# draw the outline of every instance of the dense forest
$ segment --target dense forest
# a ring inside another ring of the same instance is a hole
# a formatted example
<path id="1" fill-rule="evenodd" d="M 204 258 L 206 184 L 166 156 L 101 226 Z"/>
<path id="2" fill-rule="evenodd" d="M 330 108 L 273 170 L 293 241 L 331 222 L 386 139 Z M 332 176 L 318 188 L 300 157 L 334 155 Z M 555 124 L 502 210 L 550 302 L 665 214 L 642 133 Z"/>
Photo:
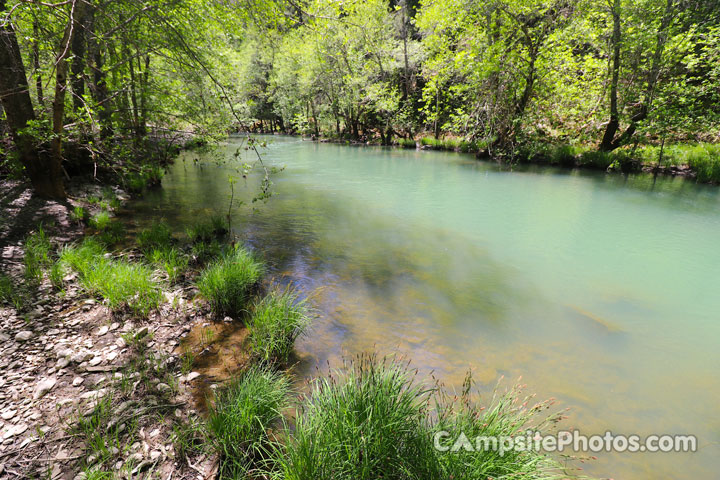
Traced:
<path id="1" fill-rule="evenodd" d="M 52 2 L 3 0 L 0 89 L 2 97 L 3 171 L 29 175 L 37 191 L 49 196 L 63 197 L 62 179 L 71 169 L 106 167 L 152 180 L 153 175 L 132 162 L 158 152 L 162 143 L 185 134 L 217 138 L 231 131 L 282 132 L 414 147 L 416 139 L 428 147 L 453 148 L 505 159 L 547 157 L 560 163 L 582 152 L 605 168 L 614 162 L 649 155 L 674 162 L 692 165 L 703 181 L 720 178 L 717 143 L 720 127 L 720 6 L 713 0 L 502 0 L 490 2 L 431 0 L 270 1 L 254 3 L 184 0 L 163 2 L 74 0 Z M 684 157 L 676 144 L 690 144 Z"/>

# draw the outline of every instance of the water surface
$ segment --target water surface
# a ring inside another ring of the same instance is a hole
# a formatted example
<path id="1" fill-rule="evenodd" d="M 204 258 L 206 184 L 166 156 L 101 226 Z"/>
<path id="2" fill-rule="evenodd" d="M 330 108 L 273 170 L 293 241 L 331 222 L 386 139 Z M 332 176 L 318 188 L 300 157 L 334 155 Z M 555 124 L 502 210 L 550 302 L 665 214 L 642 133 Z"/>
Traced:
<path id="1" fill-rule="evenodd" d="M 469 368 L 484 391 L 491 391 L 501 375 L 524 382 L 541 397 L 557 397 L 560 407 L 571 409 L 565 425 L 587 433 L 689 433 L 698 435 L 701 451 L 689 454 L 603 454 L 583 467 L 592 475 L 622 479 L 712 479 L 720 469 L 720 293 L 720 189 L 677 178 L 659 178 L 539 168 L 509 171 L 461 154 L 321 144 L 275 136 L 263 154 L 266 164 L 287 167 L 274 177 L 276 196 L 253 209 L 242 180 L 236 186 L 235 231 L 271 265 L 271 273 L 313 294 L 321 315 L 309 336 L 299 341 L 300 371 L 309 374 L 348 355 L 370 350 L 406 353 L 425 375 L 432 372 L 450 386 L 459 385 Z M 185 152 L 163 180 L 163 187 L 137 202 L 140 224 L 162 216 L 178 229 L 214 212 L 227 212 L 230 189 L 229 176 L 239 177 L 233 155 L 240 140 L 232 140 L 214 155 Z M 238 197 L 249 202 L 238 206 Z"/>

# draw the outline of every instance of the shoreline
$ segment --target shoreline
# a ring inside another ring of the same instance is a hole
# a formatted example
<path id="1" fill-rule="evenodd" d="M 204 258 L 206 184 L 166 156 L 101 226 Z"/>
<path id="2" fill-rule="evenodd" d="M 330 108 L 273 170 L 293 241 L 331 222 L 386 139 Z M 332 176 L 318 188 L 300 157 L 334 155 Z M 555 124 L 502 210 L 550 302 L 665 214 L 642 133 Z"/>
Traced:
<path id="1" fill-rule="evenodd" d="M 390 148 L 423 151 L 440 151 L 473 155 L 476 160 L 494 163 L 500 166 L 511 168 L 517 165 L 533 165 L 543 167 L 559 168 L 570 171 L 577 169 L 618 174 L 637 174 L 641 173 L 669 177 L 680 177 L 694 180 L 699 184 L 720 186 L 720 179 L 712 179 L 704 181 L 698 180 L 698 173 L 688 163 L 659 165 L 655 162 L 645 162 L 638 160 L 632 160 L 622 165 L 615 166 L 611 164 L 597 164 L 592 161 L 584 161 L 581 155 L 555 160 L 547 156 L 534 154 L 517 158 L 510 162 L 505 161 L 503 157 L 490 155 L 486 151 L 464 150 L 453 141 L 450 146 L 446 146 L 440 141 L 440 145 L 423 144 L 421 140 L 413 141 L 413 146 L 396 142 L 391 145 L 383 145 L 377 142 L 341 139 L 322 136 L 316 139 L 314 135 L 308 135 L 288 133 L 264 133 L 238 132 L 230 135 L 241 134 L 283 136 L 299 138 L 305 141 L 351 146 L 358 146 Z M 677 144 L 690 148 L 693 144 Z M 604 155 L 598 152 L 588 151 L 593 154 Z"/>

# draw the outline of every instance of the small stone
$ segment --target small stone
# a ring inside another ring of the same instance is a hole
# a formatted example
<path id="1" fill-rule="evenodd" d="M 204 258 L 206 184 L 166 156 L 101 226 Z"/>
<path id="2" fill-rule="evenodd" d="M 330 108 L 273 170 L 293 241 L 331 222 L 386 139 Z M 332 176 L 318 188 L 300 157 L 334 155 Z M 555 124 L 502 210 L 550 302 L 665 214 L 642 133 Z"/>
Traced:
<path id="1" fill-rule="evenodd" d="M 170 386 L 164 383 L 159 383 L 156 388 L 157 388 L 158 391 L 162 393 L 169 392 L 172 390 Z"/>
<path id="2" fill-rule="evenodd" d="M 5 410 L 0 416 L 1 416 L 3 420 L 9 420 L 13 418 L 17 412 L 17 410 Z"/>
<path id="3" fill-rule="evenodd" d="M 116 351 L 111 351 L 107 356 L 107 360 L 111 362 L 117 358 L 118 354 L 118 352 Z"/>
<path id="4" fill-rule="evenodd" d="M 121 337 L 118 337 L 115 343 L 118 347 L 122 348 L 126 346 L 127 344 L 125 340 Z"/>
<path id="5" fill-rule="evenodd" d="M 72 383 L 72 385 L 76 387 L 80 385 L 84 382 L 84 378 L 80 377 L 75 377 Z"/>
<path id="6" fill-rule="evenodd" d="M 89 365 L 92 366 L 96 366 L 103 362 L 102 356 L 98 355 L 96 355 L 89 361 Z"/>
<path id="7" fill-rule="evenodd" d="M 150 454 L 150 459 L 154 461 L 158 459 L 163 454 L 158 450 L 152 450 Z"/>
<path id="8" fill-rule="evenodd" d="M 38 383 L 33 397 L 36 400 L 42 397 L 54 387 L 57 381 L 54 377 L 50 377 Z"/>
<path id="9" fill-rule="evenodd" d="M 27 331 L 22 331 L 17 334 L 15 338 L 16 341 L 23 342 L 28 340 L 33 337 L 33 333 L 30 331 L 25 330 Z"/>
<path id="10" fill-rule="evenodd" d="M 199 372 L 193 371 L 187 375 L 187 381 L 192 381 L 197 378 L 200 377 L 201 374 Z"/>
<path id="11" fill-rule="evenodd" d="M 97 336 L 103 336 L 108 332 L 109 328 L 107 325 L 100 327 L 98 331 L 96 333 Z"/>
<path id="12" fill-rule="evenodd" d="M 144 326 L 138 330 L 136 334 L 136 338 L 141 338 L 145 336 L 149 333 L 149 330 L 147 326 Z"/>
<path id="13" fill-rule="evenodd" d="M 120 324 L 118 322 L 113 322 L 109 328 L 110 331 L 113 331 L 119 328 Z"/>
<path id="14" fill-rule="evenodd" d="M 62 357 L 57 361 L 56 366 L 57 369 L 61 369 L 66 367 L 69 365 L 70 361 L 67 357 Z"/>

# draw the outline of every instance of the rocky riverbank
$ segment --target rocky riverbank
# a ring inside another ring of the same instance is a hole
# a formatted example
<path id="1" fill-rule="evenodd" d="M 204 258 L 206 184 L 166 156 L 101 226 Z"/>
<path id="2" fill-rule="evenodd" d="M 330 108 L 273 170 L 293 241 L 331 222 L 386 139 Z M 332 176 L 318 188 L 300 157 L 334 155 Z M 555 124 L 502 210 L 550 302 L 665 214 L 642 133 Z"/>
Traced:
<path id="1" fill-rule="evenodd" d="M 186 426 L 197 421 L 198 414 L 191 393 L 193 383 L 201 380 L 184 357 L 177 353 L 181 338 L 189 332 L 195 322 L 205 322 L 205 313 L 191 301 L 195 294 L 193 287 L 165 284 L 159 306 L 145 318 L 122 311 L 114 311 L 83 288 L 75 272 L 64 275 L 61 292 L 46 277 L 29 292 L 23 292 L 22 305 L 0 304 L 0 357 L 5 364 L 0 375 L 0 477 L 67 479 L 81 480 L 98 471 L 112 472 L 116 477 L 139 478 L 150 474 L 164 478 L 210 478 L 219 461 L 214 454 L 187 451 Z M 99 189 L 91 184 L 77 187 L 67 203 L 48 202 L 32 197 L 23 184 L 5 183 L 2 188 L 3 218 L 2 272 L 17 286 L 23 282 L 24 236 L 39 222 L 43 222 L 53 245 L 64 245 L 83 235 L 83 227 L 72 219 L 73 208 L 80 206 L 93 210 L 85 199 Z M 118 198 L 127 198 L 119 191 Z"/>

